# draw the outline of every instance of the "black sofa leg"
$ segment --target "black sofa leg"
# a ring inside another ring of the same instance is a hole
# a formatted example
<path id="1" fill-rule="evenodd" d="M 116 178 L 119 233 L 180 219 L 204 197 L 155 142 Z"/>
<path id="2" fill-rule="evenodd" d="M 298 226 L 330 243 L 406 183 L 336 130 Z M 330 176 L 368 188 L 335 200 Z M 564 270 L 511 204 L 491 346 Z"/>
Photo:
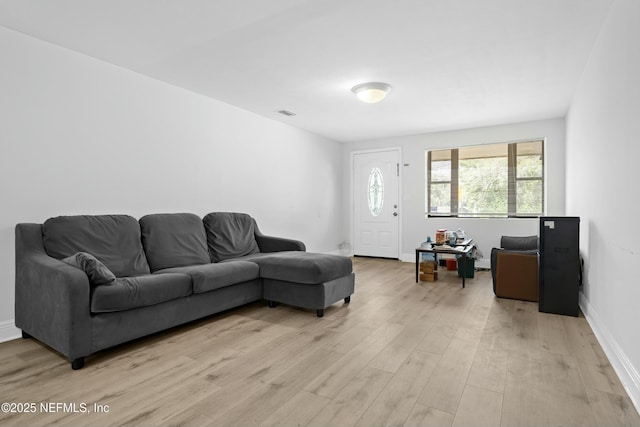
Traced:
<path id="1" fill-rule="evenodd" d="M 30 335 L 24 331 L 22 331 L 22 337 L 23 339 L 27 339 L 32 338 L 31 335 Z"/>
<path id="2" fill-rule="evenodd" d="M 76 358 L 71 360 L 71 364 L 72 370 L 78 370 L 84 367 L 84 357 L 79 357 L 81 358 Z"/>
<path id="3" fill-rule="evenodd" d="M 344 302 L 347 304 L 350 303 L 351 299 L 351 296 L 347 296 L 349 297 L 344 298 Z"/>
<path id="4" fill-rule="evenodd" d="M 269 300 L 268 301 L 268 307 L 272 308 L 276 307 L 277 303 L 275 301 Z"/>
<path id="5" fill-rule="evenodd" d="M 316 311 L 317 317 L 322 318 L 324 315 L 324 309 L 317 309 Z"/>

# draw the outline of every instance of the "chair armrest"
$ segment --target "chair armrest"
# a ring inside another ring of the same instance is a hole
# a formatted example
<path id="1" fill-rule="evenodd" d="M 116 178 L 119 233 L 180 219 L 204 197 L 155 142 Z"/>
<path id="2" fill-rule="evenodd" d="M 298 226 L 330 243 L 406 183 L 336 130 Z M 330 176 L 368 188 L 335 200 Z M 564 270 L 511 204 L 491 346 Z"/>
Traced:
<path id="1" fill-rule="evenodd" d="M 17 327 L 63 354 L 71 359 L 88 356 L 91 352 L 90 284 L 86 274 L 81 270 L 47 255 L 42 244 L 42 230 L 40 224 L 18 224 L 15 230 L 16 264 L 15 287 L 15 322 Z"/>
<path id="2" fill-rule="evenodd" d="M 495 278 L 496 287 L 495 294 L 500 297 L 512 298 L 529 301 L 538 301 L 538 256 L 536 252 L 526 251 L 505 251 L 498 251 L 496 255 Z"/>
<path id="3" fill-rule="evenodd" d="M 494 294 L 496 293 L 496 273 L 497 253 L 504 250 L 500 248 L 492 248 L 491 252 L 490 263 L 491 273 L 492 277 L 492 281 Z"/>

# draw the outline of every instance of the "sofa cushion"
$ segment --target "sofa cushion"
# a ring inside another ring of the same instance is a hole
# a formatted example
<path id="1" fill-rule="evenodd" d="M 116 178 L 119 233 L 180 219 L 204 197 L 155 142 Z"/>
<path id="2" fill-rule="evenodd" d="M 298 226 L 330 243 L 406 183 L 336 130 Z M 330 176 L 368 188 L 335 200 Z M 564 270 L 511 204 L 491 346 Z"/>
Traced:
<path id="1" fill-rule="evenodd" d="M 243 256 L 259 252 L 259 248 L 255 238 L 255 223 L 252 217 L 246 214 L 236 213 L 216 213 L 208 213 L 203 219 L 206 232 L 207 241 L 210 257 L 212 262 L 218 262 L 224 260 Z"/>
<path id="2" fill-rule="evenodd" d="M 116 276 L 102 263 L 92 255 L 85 252 L 79 252 L 71 256 L 63 259 L 62 261 L 75 267 L 82 269 L 88 277 L 90 284 L 95 286 L 109 284 L 116 280 Z"/>
<path id="3" fill-rule="evenodd" d="M 193 284 L 193 292 L 197 294 L 207 292 L 216 289 L 259 278 L 259 268 L 257 264 L 246 261 L 231 261 L 223 263 L 214 263 L 165 269 L 156 272 L 155 274 L 174 273 L 178 273 L 185 274 L 191 277 Z"/>
<path id="4" fill-rule="evenodd" d="M 49 256 L 59 259 L 66 258 L 78 252 L 86 252 L 93 255 L 118 277 L 142 275 L 150 272 L 141 242 L 140 227 L 136 219 L 127 215 L 82 215 L 80 216 L 60 216 L 46 220 L 43 225 L 43 243 L 45 250 Z"/>
<path id="5" fill-rule="evenodd" d="M 247 255 L 220 261 L 220 263 L 226 263 L 240 261 L 253 261 L 254 259 L 261 258 L 266 256 L 270 256 L 274 253 L 272 252 L 260 252 L 256 253 Z"/>
<path id="6" fill-rule="evenodd" d="M 352 263 L 351 259 L 343 256 L 294 251 L 284 252 L 272 253 L 267 256 L 253 259 L 252 261 L 260 266 L 260 276 L 265 279 L 271 279 L 308 284 L 317 284 L 329 281 L 348 275 L 352 273 Z"/>
<path id="7" fill-rule="evenodd" d="M 133 277 L 119 278 L 112 284 L 108 286 L 98 286 L 94 289 L 91 301 L 91 313 L 114 312 L 148 306 L 184 297 L 192 294 L 191 278 L 184 274 L 174 274 L 148 275 Z"/>
<path id="8" fill-rule="evenodd" d="M 139 222 L 142 236 L 142 242 L 151 271 L 155 271 L 166 268 L 205 264 L 210 262 L 205 231 L 202 220 L 196 215 L 189 213 L 176 213 L 174 214 L 153 214 L 142 217 Z"/>

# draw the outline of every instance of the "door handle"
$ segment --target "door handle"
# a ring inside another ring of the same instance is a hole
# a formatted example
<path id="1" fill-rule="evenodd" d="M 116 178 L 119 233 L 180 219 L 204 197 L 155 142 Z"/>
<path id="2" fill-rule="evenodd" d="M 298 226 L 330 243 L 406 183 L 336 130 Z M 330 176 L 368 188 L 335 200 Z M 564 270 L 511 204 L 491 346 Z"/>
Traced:
<path id="1" fill-rule="evenodd" d="M 397 212 L 393 212 L 393 216 L 398 216 L 398 213 Z"/>

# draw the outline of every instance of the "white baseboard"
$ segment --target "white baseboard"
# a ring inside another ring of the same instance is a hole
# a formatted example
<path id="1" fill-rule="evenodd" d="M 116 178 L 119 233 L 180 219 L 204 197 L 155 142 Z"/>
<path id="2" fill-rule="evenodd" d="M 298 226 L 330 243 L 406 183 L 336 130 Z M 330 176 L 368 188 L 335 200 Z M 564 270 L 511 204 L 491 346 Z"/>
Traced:
<path id="1" fill-rule="evenodd" d="M 400 260 L 403 262 L 408 262 L 415 263 L 415 253 L 403 253 Z"/>
<path id="2" fill-rule="evenodd" d="M 637 411 L 640 412 L 640 375 L 629 359 L 613 337 L 606 326 L 600 320 L 598 316 L 582 293 L 580 293 L 580 307 L 584 315 L 610 362 L 614 370 L 620 379 L 625 389 Z"/>
<path id="3" fill-rule="evenodd" d="M 353 257 L 353 255 L 351 252 L 347 253 L 343 253 L 341 250 L 337 249 L 337 250 L 330 251 L 318 252 L 316 253 L 319 253 L 331 255 L 335 255 L 347 257 Z"/>
<path id="4" fill-rule="evenodd" d="M 4 342 L 12 340 L 21 337 L 21 333 L 20 329 L 16 328 L 13 318 L 11 320 L 0 322 L 0 342 Z"/>

